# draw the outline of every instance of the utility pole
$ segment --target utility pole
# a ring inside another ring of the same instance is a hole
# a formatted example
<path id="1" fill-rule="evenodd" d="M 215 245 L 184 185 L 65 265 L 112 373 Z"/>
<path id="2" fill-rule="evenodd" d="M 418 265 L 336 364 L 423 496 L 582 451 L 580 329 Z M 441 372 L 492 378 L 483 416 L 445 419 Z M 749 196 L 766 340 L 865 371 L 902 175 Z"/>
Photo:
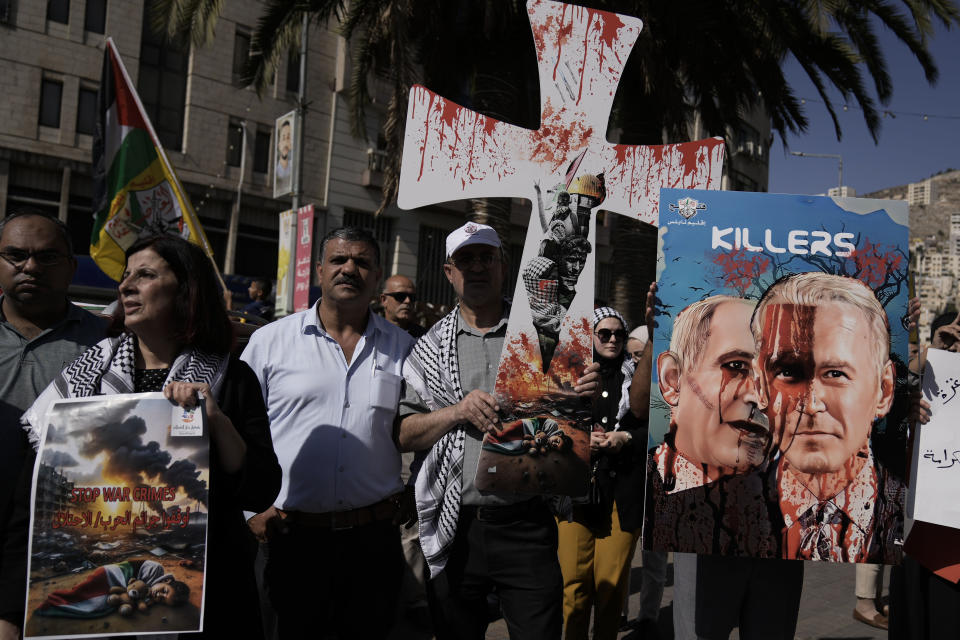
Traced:
<path id="1" fill-rule="evenodd" d="M 294 165 L 295 169 L 293 180 L 292 208 L 296 211 L 299 207 L 302 194 L 302 169 L 304 134 L 306 107 L 306 73 L 308 42 L 308 17 L 305 11 L 302 19 L 299 67 L 299 76 L 297 106 L 297 140 L 294 150 Z"/>
<path id="2" fill-rule="evenodd" d="M 820 154 L 800 152 L 793 151 L 791 155 L 802 157 L 825 158 L 838 160 L 839 173 L 838 180 L 838 193 L 842 192 L 843 184 L 843 173 L 842 156 L 838 154 Z"/>
<path id="3" fill-rule="evenodd" d="M 236 248 L 243 187 L 245 176 L 245 168 L 247 152 L 247 123 L 245 119 L 240 123 L 241 139 L 241 155 L 239 171 L 240 175 L 238 182 L 235 202 L 231 212 L 228 229 L 227 244 L 224 259 L 224 273 L 233 275 L 235 267 Z"/>

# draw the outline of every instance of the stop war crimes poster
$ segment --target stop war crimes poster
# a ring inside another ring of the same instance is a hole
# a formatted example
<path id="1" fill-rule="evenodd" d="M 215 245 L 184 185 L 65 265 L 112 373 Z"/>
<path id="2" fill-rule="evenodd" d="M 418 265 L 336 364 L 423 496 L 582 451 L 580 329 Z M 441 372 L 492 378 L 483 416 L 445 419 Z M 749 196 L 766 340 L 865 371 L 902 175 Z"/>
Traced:
<path id="1" fill-rule="evenodd" d="M 905 441 L 901 427 L 906 401 L 895 393 L 907 360 L 908 246 L 908 205 L 900 201 L 663 189 L 660 198 L 657 314 L 651 404 L 652 447 L 648 460 L 644 548 L 668 551 L 843 562 L 897 563 L 900 559 L 903 534 Z"/>
<path id="2" fill-rule="evenodd" d="M 33 484 L 25 637 L 47 638 L 128 635 L 202 630 L 209 468 L 209 442 L 206 434 L 176 417 L 177 409 L 160 392 L 62 400 L 52 406 L 47 416 Z"/>

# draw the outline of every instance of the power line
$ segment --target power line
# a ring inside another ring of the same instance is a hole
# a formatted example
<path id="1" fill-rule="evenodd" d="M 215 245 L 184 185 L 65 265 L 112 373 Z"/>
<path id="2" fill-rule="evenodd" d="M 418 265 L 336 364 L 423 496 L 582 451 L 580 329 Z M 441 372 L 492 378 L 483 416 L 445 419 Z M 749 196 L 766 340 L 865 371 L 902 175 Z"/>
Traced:
<path id="1" fill-rule="evenodd" d="M 960 120 L 960 115 L 955 115 L 937 114 L 926 112 L 919 112 L 901 111 L 889 109 L 878 109 L 883 117 L 897 118 L 899 116 L 917 117 L 925 121 L 932 119 Z M 806 104 L 807 102 L 826 105 L 823 100 L 808 98 L 800 98 L 801 104 Z M 848 111 L 852 110 L 859 111 L 863 110 L 858 105 L 842 104 L 842 111 Z"/>

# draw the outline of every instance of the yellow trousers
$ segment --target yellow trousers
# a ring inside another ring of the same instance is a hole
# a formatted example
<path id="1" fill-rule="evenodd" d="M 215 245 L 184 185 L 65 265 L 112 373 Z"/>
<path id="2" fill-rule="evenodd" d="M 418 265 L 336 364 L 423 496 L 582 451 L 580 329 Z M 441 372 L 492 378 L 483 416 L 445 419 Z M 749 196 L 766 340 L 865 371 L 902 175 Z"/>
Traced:
<path id="1" fill-rule="evenodd" d="M 614 504 L 612 515 L 611 534 L 599 538 L 587 527 L 576 520 L 576 513 L 573 522 L 558 521 L 558 556 L 564 584 L 563 592 L 564 640 L 587 640 L 591 611 L 595 610 L 594 640 L 616 640 L 631 561 L 640 531 L 621 531 L 616 505 Z"/>

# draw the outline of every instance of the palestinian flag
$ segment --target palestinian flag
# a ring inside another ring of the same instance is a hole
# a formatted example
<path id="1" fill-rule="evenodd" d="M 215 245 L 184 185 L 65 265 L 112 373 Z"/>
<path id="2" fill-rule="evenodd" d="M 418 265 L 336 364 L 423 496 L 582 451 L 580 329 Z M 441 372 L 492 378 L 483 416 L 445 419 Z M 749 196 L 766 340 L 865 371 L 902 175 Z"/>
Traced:
<path id="1" fill-rule="evenodd" d="M 201 246 L 211 255 L 209 244 L 192 206 L 162 148 L 112 40 L 108 38 L 106 43 L 98 101 L 100 117 L 96 130 L 93 153 L 95 187 L 94 192 L 94 225 L 91 237 L 90 255 L 102 270 L 114 280 L 120 280 L 125 264 L 125 252 L 138 238 L 163 233 L 175 234 Z"/>

